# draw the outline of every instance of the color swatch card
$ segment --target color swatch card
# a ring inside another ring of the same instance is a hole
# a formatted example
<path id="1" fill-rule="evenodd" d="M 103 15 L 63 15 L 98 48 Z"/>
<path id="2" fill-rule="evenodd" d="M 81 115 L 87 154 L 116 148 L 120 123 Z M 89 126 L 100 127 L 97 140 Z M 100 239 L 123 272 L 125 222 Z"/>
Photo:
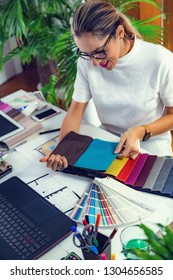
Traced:
<path id="1" fill-rule="evenodd" d="M 11 97 L 6 99 L 9 101 L 7 101 L 10 106 L 17 109 L 17 110 L 21 112 L 22 111 L 29 105 L 35 103 L 36 101 L 38 105 L 39 102 L 39 110 L 40 110 L 47 105 L 44 96 L 41 91 L 35 91 L 33 92 L 26 92 L 22 95 L 19 94 L 17 97 L 12 98 L 12 96 L 9 96 Z M 19 91 L 20 93 L 20 90 Z"/>
<path id="2" fill-rule="evenodd" d="M 146 217 L 156 210 L 160 202 L 156 199 L 153 204 L 153 200 L 149 200 L 147 195 L 146 199 L 146 194 L 136 191 L 109 177 L 103 179 L 97 178 L 94 179 L 87 192 L 85 192 L 74 209 L 70 217 L 80 224 L 84 218 L 85 220 L 85 215 L 87 215 L 91 224 L 95 224 L 97 214 L 100 213 L 101 215 L 101 219 L 100 226 L 115 226 L 120 227 L 140 220 Z"/>
<path id="3" fill-rule="evenodd" d="M 58 136 L 50 140 L 35 148 L 35 150 L 36 150 L 42 154 L 42 155 L 46 155 L 54 150 L 57 145 L 59 141 L 59 137 Z"/>

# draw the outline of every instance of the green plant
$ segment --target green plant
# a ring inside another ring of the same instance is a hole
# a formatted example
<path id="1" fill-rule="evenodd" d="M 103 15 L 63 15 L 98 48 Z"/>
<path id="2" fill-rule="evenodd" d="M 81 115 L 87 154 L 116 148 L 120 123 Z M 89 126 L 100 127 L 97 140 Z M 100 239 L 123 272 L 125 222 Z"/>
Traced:
<path id="1" fill-rule="evenodd" d="M 70 20 L 76 8 L 81 2 L 81 0 L 74 1 L 70 0 L 20 0 L 0 0 L 0 14 L 1 18 L 0 25 L 0 70 L 5 63 L 16 56 L 19 57 L 23 64 L 29 64 L 33 58 L 36 58 L 40 65 L 46 65 L 53 61 L 55 65 L 59 62 L 54 51 L 54 46 L 59 41 L 59 37 L 67 30 L 70 30 Z M 11 51 L 3 57 L 3 53 L 6 40 L 11 38 L 16 37 L 17 46 Z M 49 85 L 52 93 L 52 87 L 54 83 L 54 79 L 50 78 Z M 53 71 L 58 75 L 59 71 L 58 67 Z M 46 90 L 50 90 L 48 86 Z M 55 91 L 55 98 L 57 94 Z"/>
<path id="2" fill-rule="evenodd" d="M 50 78 L 49 82 L 45 85 L 43 86 L 41 90 L 44 96 L 47 101 L 48 102 L 55 105 L 57 104 L 57 97 L 56 97 L 57 95 L 56 90 L 55 88 L 58 81 L 58 79 L 56 75 L 51 75 Z"/>
<path id="3" fill-rule="evenodd" d="M 0 68 L 13 57 L 18 56 L 21 60 L 23 64 L 28 64 L 33 58 L 37 58 L 40 64 L 44 65 L 54 61 L 57 66 L 53 74 L 57 76 L 58 89 L 51 76 L 47 86 L 42 89 L 48 101 L 56 103 L 58 91 L 63 89 L 63 103 L 67 109 L 71 103 L 74 82 L 76 74 L 76 68 L 77 56 L 75 55 L 76 47 L 71 35 L 70 26 L 70 21 L 77 7 L 83 0 L 38 0 L 0 0 L 0 14 L 1 18 L 0 27 Z M 157 26 L 149 23 L 156 18 L 151 18 L 142 21 L 132 18 L 132 21 L 135 27 L 143 34 L 145 39 L 155 42 L 161 41 L 160 40 L 161 29 Z M 141 0 L 137 1 L 131 0 L 111 0 L 107 2 L 111 2 L 116 8 L 128 15 L 128 11 L 135 6 L 136 3 L 145 2 L 160 8 L 156 1 L 152 0 Z M 5 44 L 5 41 L 14 36 L 16 36 L 17 46 L 5 56 L 3 58 L 3 52 Z"/>
<path id="4" fill-rule="evenodd" d="M 169 226 L 164 226 L 160 224 L 157 224 L 160 229 L 160 235 L 157 234 L 152 230 L 150 228 L 143 224 L 139 225 L 143 230 L 146 236 L 146 240 L 145 240 L 148 244 L 150 248 L 150 252 L 142 251 L 141 251 L 137 249 L 131 249 L 130 252 L 131 252 L 141 259 L 146 260 L 173 260 L 173 232 L 170 228 Z"/>

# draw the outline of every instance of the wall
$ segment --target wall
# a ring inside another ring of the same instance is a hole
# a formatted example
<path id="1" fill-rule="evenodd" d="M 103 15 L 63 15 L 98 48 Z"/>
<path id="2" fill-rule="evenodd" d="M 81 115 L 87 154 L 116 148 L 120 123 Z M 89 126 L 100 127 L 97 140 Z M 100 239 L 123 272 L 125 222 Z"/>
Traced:
<path id="1" fill-rule="evenodd" d="M 163 45 L 167 48 L 173 52 L 173 31 L 172 33 L 173 27 L 173 0 L 157 0 L 156 2 L 162 6 L 162 9 L 166 16 L 166 19 L 161 18 L 154 21 L 152 22 L 155 24 L 157 24 L 163 27 L 163 36 L 162 41 L 163 39 Z M 157 16 L 160 12 L 157 8 L 153 6 L 146 3 L 140 3 L 138 6 L 138 12 L 137 17 L 138 15 L 140 19 L 145 19 L 151 17 Z"/>
<path id="2" fill-rule="evenodd" d="M 4 70 L 0 72 L 0 85 L 1 85 L 9 79 L 15 75 L 21 73 L 22 71 L 22 66 L 20 60 L 17 58 L 14 59 L 6 63 L 3 69 Z M 11 50 L 15 47 L 16 43 L 14 39 L 12 39 L 7 41 L 4 50 L 4 55 L 5 55 Z"/>

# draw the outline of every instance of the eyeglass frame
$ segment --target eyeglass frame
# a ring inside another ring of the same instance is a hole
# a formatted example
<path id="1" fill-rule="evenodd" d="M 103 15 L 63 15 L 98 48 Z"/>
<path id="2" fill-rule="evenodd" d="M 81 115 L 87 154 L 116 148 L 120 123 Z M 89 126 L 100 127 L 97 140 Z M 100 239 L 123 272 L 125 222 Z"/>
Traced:
<path id="1" fill-rule="evenodd" d="M 97 59 L 95 60 L 103 59 L 107 58 L 106 49 L 106 48 L 110 42 L 113 37 L 113 36 L 112 32 L 107 39 L 103 46 L 99 47 L 98 49 L 101 48 L 103 49 L 101 51 L 97 51 L 97 49 L 96 50 L 89 54 L 90 53 L 81 52 L 78 47 L 78 50 L 77 48 L 76 54 L 80 57 L 86 60 Z M 99 53 L 103 53 L 105 56 L 101 58 L 102 57 L 95 57 L 96 54 L 101 54 Z M 87 57 L 89 58 L 84 58 Z"/>

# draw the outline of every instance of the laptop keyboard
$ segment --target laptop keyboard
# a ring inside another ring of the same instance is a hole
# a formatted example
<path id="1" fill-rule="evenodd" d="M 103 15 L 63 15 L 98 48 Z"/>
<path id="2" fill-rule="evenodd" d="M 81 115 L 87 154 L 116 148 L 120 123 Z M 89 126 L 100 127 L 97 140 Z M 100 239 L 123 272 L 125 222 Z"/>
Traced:
<path id="1" fill-rule="evenodd" d="M 44 245 L 50 241 L 50 238 L 42 231 L 37 227 L 26 217 L 20 212 L 0 194 L 0 236 L 18 255 L 20 259 L 32 259 L 32 255 L 37 257 L 37 251 L 40 252 L 40 248 L 44 247 Z"/>

